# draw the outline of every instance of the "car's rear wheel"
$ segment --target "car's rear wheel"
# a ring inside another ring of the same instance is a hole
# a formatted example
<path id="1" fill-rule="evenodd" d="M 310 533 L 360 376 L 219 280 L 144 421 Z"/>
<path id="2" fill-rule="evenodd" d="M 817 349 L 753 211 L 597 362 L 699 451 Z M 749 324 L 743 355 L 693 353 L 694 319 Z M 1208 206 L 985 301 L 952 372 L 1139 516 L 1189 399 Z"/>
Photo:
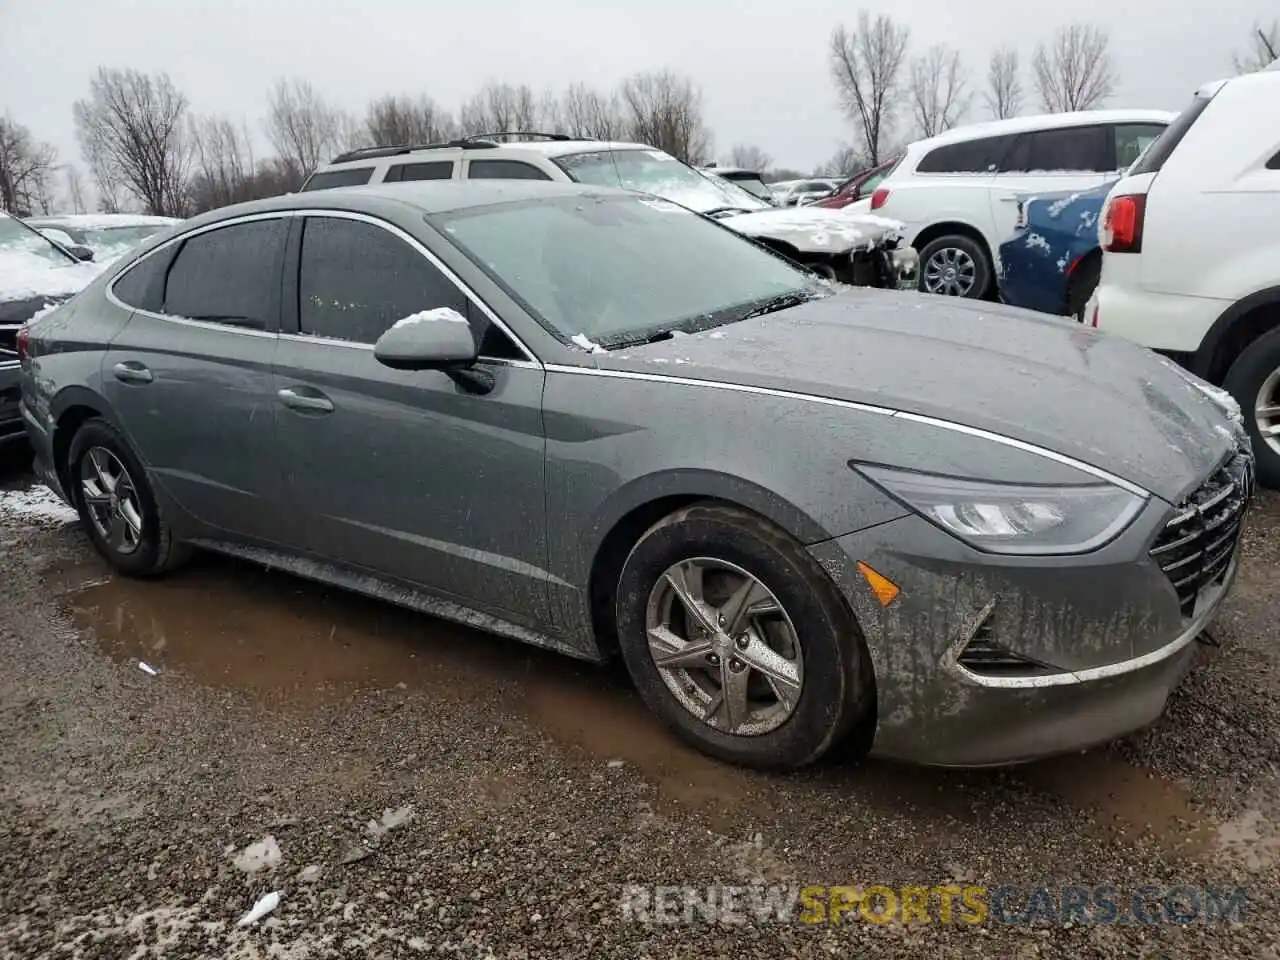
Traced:
<path id="1" fill-rule="evenodd" d="M 144 468 L 123 437 L 105 420 L 94 418 L 81 425 L 70 445 L 67 467 L 68 492 L 79 512 L 82 523 L 95 549 L 118 571 L 129 576 L 154 576 L 174 567 L 183 560 L 187 552 L 174 541 L 171 528 L 162 516 Z"/>
<path id="2" fill-rule="evenodd" d="M 1086 321 L 1085 312 L 1090 299 L 1096 290 L 1100 280 L 1102 261 L 1100 256 L 1090 256 L 1078 265 L 1068 281 L 1065 314 L 1082 323 Z"/>
<path id="3" fill-rule="evenodd" d="M 1240 405 L 1256 457 L 1258 481 L 1271 489 L 1280 489 L 1280 326 L 1256 339 L 1242 352 L 1229 369 L 1223 385 L 1235 398 Z"/>
<path id="4" fill-rule="evenodd" d="M 967 236 L 958 234 L 939 237 L 926 244 L 920 252 L 920 274 L 919 289 L 923 292 L 974 299 L 981 299 L 988 290 L 992 274 L 991 261 L 981 244 Z"/>
<path id="5" fill-rule="evenodd" d="M 706 753 L 729 762 L 760 768 L 789 769 L 812 763 L 844 738 L 872 704 L 872 681 L 865 648 L 851 614 L 826 573 L 796 540 L 763 519 L 736 508 L 706 503 L 682 509 L 651 527 L 630 551 L 619 580 L 616 613 L 621 648 L 630 673 L 643 699 L 677 734 Z"/>

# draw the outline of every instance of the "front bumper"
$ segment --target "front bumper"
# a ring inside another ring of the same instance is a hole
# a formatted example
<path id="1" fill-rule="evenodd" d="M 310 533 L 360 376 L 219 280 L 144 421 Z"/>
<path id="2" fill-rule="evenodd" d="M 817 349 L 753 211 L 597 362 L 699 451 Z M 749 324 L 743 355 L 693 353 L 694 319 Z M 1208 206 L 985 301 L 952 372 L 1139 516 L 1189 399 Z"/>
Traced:
<path id="1" fill-rule="evenodd" d="M 1168 505 L 1153 501 L 1128 531 L 1093 556 L 1053 558 L 1002 558 L 972 550 L 916 516 L 810 547 L 849 599 L 871 656 L 878 695 L 874 754 L 928 765 L 974 767 L 1017 763 L 1085 748 L 1121 737 L 1154 722 L 1194 658 L 1195 641 L 1230 590 L 1239 561 L 1234 556 L 1224 575 L 1203 590 L 1190 617 L 1184 614 L 1171 581 L 1147 552 L 1171 512 Z M 860 560 L 898 585 L 901 593 L 882 607 L 856 567 Z M 997 662 L 976 659 L 975 652 L 992 654 Z"/>
<path id="2" fill-rule="evenodd" d="M 917 290 L 919 280 L 919 256 L 915 248 L 901 243 L 898 247 L 886 252 L 887 269 L 891 282 L 891 286 L 901 290 Z"/>
<path id="3" fill-rule="evenodd" d="M 25 435 L 22 417 L 19 412 L 20 398 L 20 368 L 16 362 L 7 362 L 0 355 L 0 445 L 23 439 Z"/>

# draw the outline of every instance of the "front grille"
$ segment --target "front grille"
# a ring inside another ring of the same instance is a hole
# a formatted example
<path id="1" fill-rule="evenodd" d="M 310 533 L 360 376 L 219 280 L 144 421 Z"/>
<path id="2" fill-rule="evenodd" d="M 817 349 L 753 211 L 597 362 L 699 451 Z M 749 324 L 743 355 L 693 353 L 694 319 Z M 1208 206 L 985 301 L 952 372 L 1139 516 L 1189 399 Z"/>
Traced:
<path id="1" fill-rule="evenodd" d="M 1203 589 L 1221 581 L 1229 568 L 1239 540 L 1242 524 L 1254 487 L 1252 459 L 1247 455 L 1238 455 L 1217 471 L 1179 507 L 1150 550 L 1150 554 L 1173 584 L 1184 618 L 1193 616 L 1197 598 Z"/>

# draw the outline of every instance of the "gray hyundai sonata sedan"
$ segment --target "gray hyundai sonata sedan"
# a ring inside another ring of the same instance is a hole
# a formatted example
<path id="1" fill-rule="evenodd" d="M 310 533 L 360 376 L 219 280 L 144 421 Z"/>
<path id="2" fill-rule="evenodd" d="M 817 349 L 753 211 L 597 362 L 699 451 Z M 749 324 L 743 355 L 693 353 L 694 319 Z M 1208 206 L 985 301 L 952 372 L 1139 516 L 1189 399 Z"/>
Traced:
<path id="1" fill-rule="evenodd" d="M 1009 763 L 1104 742 L 1155 721 L 1236 574 L 1240 527 L 1254 487 L 1247 440 L 1229 399 L 1148 351 L 1070 323 L 991 305 L 864 289 L 838 290 L 714 222 L 658 199 L 581 186 L 510 182 L 336 189 L 233 206 L 194 219 L 112 267 L 80 295 L 22 330 L 23 412 L 44 481 L 77 508 L 92 544 L 122 574 L 152 577 L 176 566 L 194 547 L 220 551 L 595 661 L 620 653 L 643 700 L 678 734 L 716 758 L 782 769 L 811 762 L 836 746 L 945 766 Z"/>

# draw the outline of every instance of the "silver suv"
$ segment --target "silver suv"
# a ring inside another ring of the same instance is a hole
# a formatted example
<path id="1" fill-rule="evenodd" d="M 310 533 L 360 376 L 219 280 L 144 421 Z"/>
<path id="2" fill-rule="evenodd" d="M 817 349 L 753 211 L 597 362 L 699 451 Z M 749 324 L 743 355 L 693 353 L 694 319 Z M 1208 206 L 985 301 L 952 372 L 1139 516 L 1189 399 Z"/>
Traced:
<path id="1" fill-rule="evenodd" d="M 910 289 L 917 283 L 918 256 L 902 242 L 897 223 L 881 218 L 823 209 L 778 209 L 731 182 L 702 173 L 662 151 L 643 144 L 575 139 L 560 134 L 505 133 L 479 135 L 443 143 L 365 148 L 344 153 L 314 172 L 303 185 L 302 191 L 401 181 L 502 179 L 541 180 L 626 188 L 660 197 L 710 217 L 830 279 L 852 284 Z"/>

